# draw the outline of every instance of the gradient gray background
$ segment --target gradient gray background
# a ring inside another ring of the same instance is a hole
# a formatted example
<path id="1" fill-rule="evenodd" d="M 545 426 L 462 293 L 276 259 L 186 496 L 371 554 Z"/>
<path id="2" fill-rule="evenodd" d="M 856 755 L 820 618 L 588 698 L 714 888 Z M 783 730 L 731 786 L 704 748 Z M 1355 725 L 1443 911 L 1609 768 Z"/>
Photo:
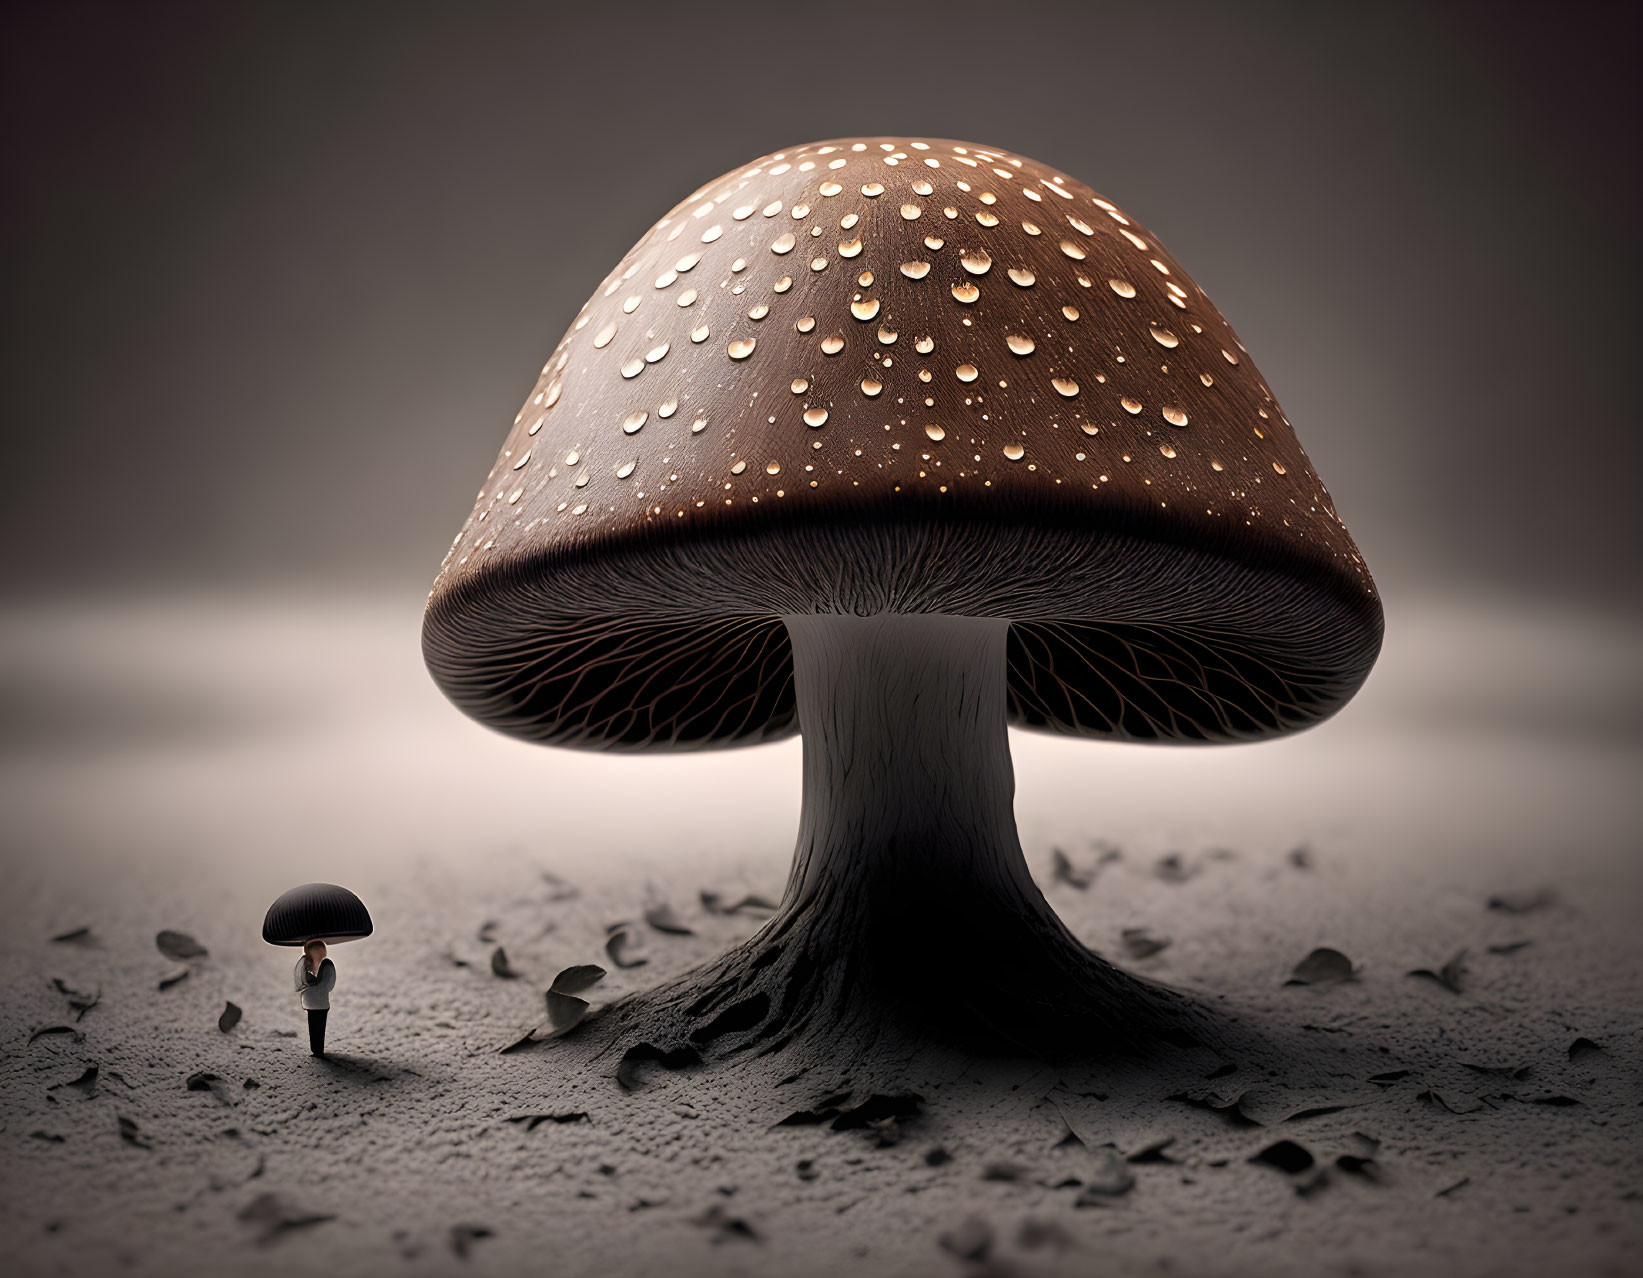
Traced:
<path id="1" fill-rule="evenodd" d="M 1233 322 L 1289 413 L 1389 597 L 1511 593 L 1605 611 L 1637 607 L 1640 449 L 1636 404 L 1636 83 L 1616 7 L 1569 5 L 1085 5 L 1012 2 L 971 5 L 48 4 L 12 7 L 4 46 L 5 450 L 0 587 L 16 594 L 176 585 L 365 581 L 420 590 L 432 574 L 547 352 L 598 280 L 655 218 L 700 183 L 763 152 L 802 140 L 859 133 L 927 134 L 995 143 L 1055 164 L 1126 205 L 1169 245 Z"/>

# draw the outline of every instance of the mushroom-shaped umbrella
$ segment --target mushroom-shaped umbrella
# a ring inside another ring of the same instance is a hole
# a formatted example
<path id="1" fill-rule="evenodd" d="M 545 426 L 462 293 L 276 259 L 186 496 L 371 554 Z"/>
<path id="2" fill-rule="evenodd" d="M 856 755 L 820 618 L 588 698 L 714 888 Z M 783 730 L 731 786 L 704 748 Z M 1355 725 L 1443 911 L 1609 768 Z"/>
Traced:
<path id="1" fill-rule="evenodd" d="M 328 945 L 369 937 L 373 930 L 372 920 L 362 901 L 348 889 L 329 883 L 310 883 L 293 888 L 279 896 L 266 912 L 262 932 L 263 940 L 272 945 L 300 947 L 317 938 Z"/>
<path id="2" fill-rule="evenodd" d="M 1180 1005 L 1091 955 L 1059 922 L 1028 875 L 1015 830 L 1006 725 L 1142 742 L 1243 742 L 1302 729 L 1331 715 L 1357 691 L 1379 652 L 1383 615 L 1367 568 L 1279 406 L 1228 323 L 1157 239 L 1121 208 L 1053 168 L 995 148 L 930 139 L 862 138 L 811 144 L 763 157 L 706 185 L 659 220 L 594 293 L 543 368 L 431 590 L 423 631 L 424 658 L 441 689 L 475 719 L 532 741 L 610 750 L 711 748 L 764 742 L 802 731 L 804 788 L 798 848 L 781 912 L 741 948 L 616 1016 L 678 1021 L 649 1031 L 736 1051 L 801 1032 L 920 1016 L 950 1027 L 1008 1023 L 1015 1042 L 1061 1047 L 1132 1038 L 1147 1007 Z"/>

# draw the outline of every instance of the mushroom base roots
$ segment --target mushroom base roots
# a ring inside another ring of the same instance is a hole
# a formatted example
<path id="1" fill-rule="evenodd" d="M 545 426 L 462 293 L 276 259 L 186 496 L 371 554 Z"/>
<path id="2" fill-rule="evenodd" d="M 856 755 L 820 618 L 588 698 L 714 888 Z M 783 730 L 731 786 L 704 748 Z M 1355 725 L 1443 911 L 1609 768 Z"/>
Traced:
<path id="1" fill-rule="evenodd" d="M 756 935 L 720 959 L 613 1008 L 603 1020 L 609 1046 L 628 1043 L 626 1058 L 686 1064 L 712 1057 L 768 1055 L 794 1044 L 825 1053 L 855 1040 L 894 1050 L 935 1040 L 966 1051 L 1053 1056 L 1111 1054 L 1192 1038 L 1201 1014 L 1184 996 L 1127 975 L 1084 947 L 1054 914 L 1027 870 L 1012 815 L 1013 779 L 1006 728 L 1006 620 L 927 614 L 784 617 L 792 641 L 804 760 L 803 806 L 797 852 L 781 908 Z"/>

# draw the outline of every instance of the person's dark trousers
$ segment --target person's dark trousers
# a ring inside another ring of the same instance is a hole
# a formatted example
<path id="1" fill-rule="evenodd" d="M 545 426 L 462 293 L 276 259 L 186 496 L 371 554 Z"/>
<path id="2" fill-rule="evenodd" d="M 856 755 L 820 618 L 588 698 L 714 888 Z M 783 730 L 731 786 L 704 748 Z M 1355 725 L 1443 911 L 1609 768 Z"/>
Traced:
<path id="1" fill-rule="evenodd" d="M 307 1014 L 310 1045 L 312 1054 L 316 1056 L 324 1056 L 324 1041 L 327 1010 L 321 1009 L 308 1009 Z"/>

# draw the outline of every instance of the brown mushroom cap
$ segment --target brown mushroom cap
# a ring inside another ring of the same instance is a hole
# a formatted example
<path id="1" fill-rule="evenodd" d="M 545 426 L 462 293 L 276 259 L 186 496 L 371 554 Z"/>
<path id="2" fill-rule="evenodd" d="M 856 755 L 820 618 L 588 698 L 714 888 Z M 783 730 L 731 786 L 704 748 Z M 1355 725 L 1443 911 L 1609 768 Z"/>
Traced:
<path id="1" fill-rule="evenodd" d="M 1119 208 L 1055 169 L 997 149 L 933 139 L 865 138 L 816 143 L 769 155 L 700 189 L 652 227 L 584 306 L 542 371 L 432 589 L 423 632 L 426 661 L 443 691 L 476 719 L 525 738 L 599 748 L 698 747 L 767 741 L 796 729 L 785 614 L 909 611 L 1010 617 L 1010 716 L 1017 725 L 1136 740 L 1239 741 L 1310 726 L 1339 708 L 1360 686 L 1380 649 L 1381 611 L 1368 571 L 1283 413 L 1227 322 L 1152 234 Z"/>

